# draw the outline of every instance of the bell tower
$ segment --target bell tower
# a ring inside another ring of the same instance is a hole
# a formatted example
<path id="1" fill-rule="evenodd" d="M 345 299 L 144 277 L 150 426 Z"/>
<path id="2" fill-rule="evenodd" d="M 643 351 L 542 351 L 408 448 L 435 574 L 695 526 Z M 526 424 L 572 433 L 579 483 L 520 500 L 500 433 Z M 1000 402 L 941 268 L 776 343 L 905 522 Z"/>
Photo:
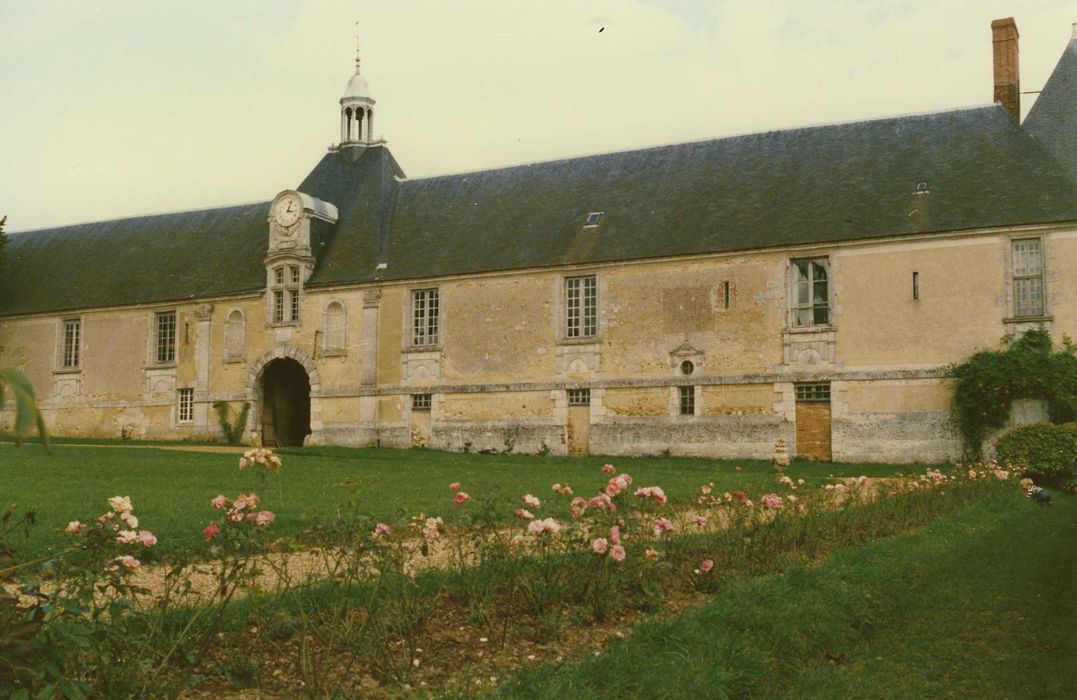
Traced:
<path id="1" fill-rule="evenodd" d="M 368 82 L 360 73 L 360 61 L 358 37 L 357 31 L 356 42 L 355 71 L 348 81 L 344 95 L 340 100 L 341 128 L 340 146 L 365 146 L 383 142 L 374 136 L 373 123 L 375 100 L 372 95 Z"/>

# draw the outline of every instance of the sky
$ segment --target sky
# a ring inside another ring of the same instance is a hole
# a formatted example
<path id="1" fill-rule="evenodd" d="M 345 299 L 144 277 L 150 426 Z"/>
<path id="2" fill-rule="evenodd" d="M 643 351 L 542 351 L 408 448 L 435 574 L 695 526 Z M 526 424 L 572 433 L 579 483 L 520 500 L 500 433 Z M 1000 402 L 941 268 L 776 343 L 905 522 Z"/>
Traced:
<path id="1" fill-rule="evenodd" d="M 339 99 L 353 71 L 357 30 L 363 69 L 375 98 L 375 127 L 410 178 L 756 132 L 989 104 L 992 99 L 991 19 L 1014 16 L 1020 32 L 1021 91 L 1040 90 L 1069 40 L 1077 9 L 1071 0 L 579 0 L 256 0 L 110 1 L 2 0 L 0 12 L 0 216 L 8 215 L 8 232 L 89 221 L 270 200 L 279 191 L 297 186 L 339 136 Z M 1023 112 L 1036 95 L 1022 95 Z"/>

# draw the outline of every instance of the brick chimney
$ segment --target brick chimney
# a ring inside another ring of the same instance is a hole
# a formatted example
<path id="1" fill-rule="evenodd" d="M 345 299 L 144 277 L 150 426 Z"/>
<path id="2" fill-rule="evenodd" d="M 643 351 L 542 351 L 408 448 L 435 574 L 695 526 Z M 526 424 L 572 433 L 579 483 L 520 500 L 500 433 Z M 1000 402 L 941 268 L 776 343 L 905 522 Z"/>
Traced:
<path id="1" fill-rule="evenodd" d="M 993 39 L 994 102 L 999 103 L 1011 114 L 1015 121 L 1020 122 L 1020 105 L 1018 31 L 1014 19 L 1011 17 L 992 21 L 991 26 Z"/>

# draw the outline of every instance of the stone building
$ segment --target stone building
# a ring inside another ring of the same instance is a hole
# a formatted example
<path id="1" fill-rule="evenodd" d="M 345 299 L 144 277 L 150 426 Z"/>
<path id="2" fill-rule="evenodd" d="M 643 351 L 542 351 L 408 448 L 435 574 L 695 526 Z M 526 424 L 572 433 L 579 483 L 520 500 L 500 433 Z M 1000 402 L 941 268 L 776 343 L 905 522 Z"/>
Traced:
<path id="1" fill-rule="evenodd" d="M 340 101 L 340 140 L 298 184 L 264 203 L 75 225 L 11 235 L 8 269 L 0 279 L 0 365 L 22 367 L 37 388 L 53 434 L 177 439 L 218 435 L 214 402 L 251 403 L 248 439 L 274 445 L 313 443 L 561 453 L 768 456 L 779 435 L 796 455 L 847 460 L 933 460 L 956 456 L 961 446 L 950 421 L 948 365 L 1031 326 L 1077 337 L 1077 40 L 1072 40 L 1024 122 L 1019 124 L 1017 32 L 1012 20 L 994 22 L 996 104 L 977 108 L 749 135 L 439 177 L 408 179 L 384 142 L 373 138 L 374 98 L 358 67 Z"/>

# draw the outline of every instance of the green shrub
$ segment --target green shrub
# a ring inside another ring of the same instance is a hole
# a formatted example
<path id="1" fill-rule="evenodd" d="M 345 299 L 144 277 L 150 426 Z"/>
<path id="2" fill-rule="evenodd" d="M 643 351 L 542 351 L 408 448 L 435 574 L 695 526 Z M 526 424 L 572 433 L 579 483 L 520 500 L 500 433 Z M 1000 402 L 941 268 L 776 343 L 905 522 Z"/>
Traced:
<path id="1" fill-rule="evenodd" d="M 1077 467 L 1077 422 L 1058 425 L 1039 423 L 1016 427 L 999 438 L 996 444 L 998 462 L 1008 461 L 1030 475 L 1034 475 L 1047 482 L 1073 490 L 1075 474 Z"/>
<path id="2" fill-rule="evenodd" d="M 230 411 L 229 404 L 225 401 L 220 400 L 213 403 L 214 408 L 217 412 L 219 425 L 227 443 L 232 445 L 236 445 L 240 444 L 247 423 L 250 407 L 249 402 L 244 402 L 241 409 L 234 422 L 229 420 Z"/>
<path id="3" fill-rule="evenodd" d="M 963 438 L 966 459 L 980 459 L 982 443 L 990 431 L 1004 427 L 1009 417 L 1013 399 L 1036 398 L 1046 400 L 1051 423 L 1060 424 L 1077 420 L 1077 347 L 1065 336 L 1058 351 L 1053 350 L 1051 337 L 1046 330 L 1031 330 L 1001 350 L 978 352 L 966 361 L 950 368 L 956 381 L 953 408 L 954 420 Z"/>

